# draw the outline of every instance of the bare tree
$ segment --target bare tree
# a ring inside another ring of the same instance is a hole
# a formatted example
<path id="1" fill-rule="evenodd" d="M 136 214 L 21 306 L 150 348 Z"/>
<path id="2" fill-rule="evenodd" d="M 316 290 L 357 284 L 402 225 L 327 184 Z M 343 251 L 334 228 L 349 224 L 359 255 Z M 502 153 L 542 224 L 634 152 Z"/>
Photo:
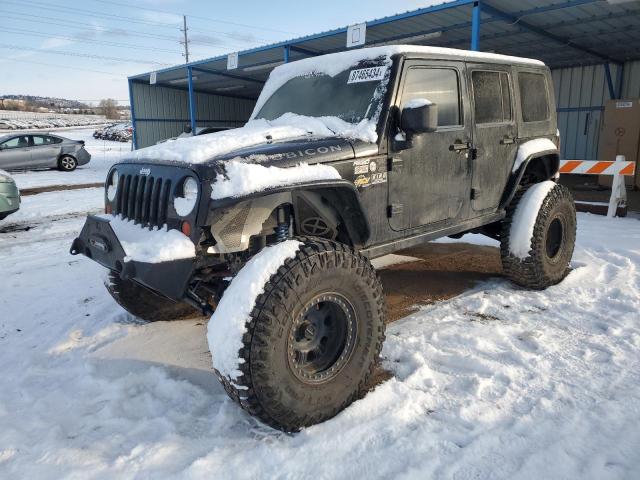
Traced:
<path id="1" fill-rule="evenodd" d="M 99 102 L 99 106 L 103 113 L 107 119 L 115 119 L 119 118 L 118 109 L 118 105 L 116 100 L 109 98 L 103 99 Z"/>

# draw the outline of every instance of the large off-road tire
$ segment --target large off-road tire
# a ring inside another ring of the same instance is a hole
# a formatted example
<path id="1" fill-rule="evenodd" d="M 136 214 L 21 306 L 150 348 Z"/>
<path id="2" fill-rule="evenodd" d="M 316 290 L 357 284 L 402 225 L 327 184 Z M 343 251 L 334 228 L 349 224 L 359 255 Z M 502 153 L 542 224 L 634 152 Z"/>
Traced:
<path id="1" fill-rule="evenodd" d="M 130 313 L 135 316 L 143 320 L 151 322 L 158 321 L 167 321 L 200 316 L 199 312 L 188 304 L 176 302 L 159 295 L 130 280 L 122 280 L 117 273 L 110 272 L 105 285 L 108 291 L 117 303 Z"/>
<path id="2" fill-rule="evenodd" d="M 305 239 L 294 257 L 287 259 L 264 286 L 264 291 L 256 300 L 247 323 L 239 354 L 241 375 L 233 382 L 216 371 L 229 396 L 250 413 L 272 427 L 289 432 L 322 422 L 333 417 L 366 392 L 368 382 L 378 359 L 384 339 L 384 299 L 381 282 L 369 261 L 345 245 L 320 239 Z"/>
<path id="3" fill-rule="evenodd" d="M 568 189 L 561 185 L 544 182 L 521 189 L 507 211 L 507 216 L 503 222 L 501 234 L 501 256 L 504 274 L 516 284 L 533 289 L 543 289 L 556 284 L 563 280 L 569 272 L 576 236 L 576 214 L 574 201 Z M 522 237 L 524 231 L 516 232 L 517 228 L 530 228 L 533 222 L 533 229 L 527 248 L 518 247 L 515 243 L 522 244 L 522 238 L 528 239 L 529 233 Z M 515 220 L 523 215 L 526 208 L 538 208 L 537 212 L 529 211 L 530 221 L 528 226 Z M 535 201 L 536 194 L 540 198 L 544 195 L 541 203 Z M 519 255 L 514 255 L 514 251 L 523 250 Z M 521 236 L 520 241 L 514 238 Z"/>

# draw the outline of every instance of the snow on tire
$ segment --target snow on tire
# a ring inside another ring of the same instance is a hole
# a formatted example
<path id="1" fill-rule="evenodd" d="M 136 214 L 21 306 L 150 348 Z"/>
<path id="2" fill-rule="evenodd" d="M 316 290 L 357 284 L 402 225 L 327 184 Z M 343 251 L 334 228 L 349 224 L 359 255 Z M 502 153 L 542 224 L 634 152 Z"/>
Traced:
<path id="1" fill-rule="evenodd" d="M 503 223 L 501 237 L 501 255 L 503 270 L 506 276 L 519 285 L 535 289 L 542 289 L 560 282 L 568 274 L 576 237 L 576 215 L 574 201 L 568 189 L 551 181 L 545 181 L 531 186 L 519 192 L 507 211 L 507 216 Z"/>
<path id="2" fill-rule="evenodd" d="M 214 369 L 230 397 L 250 413 L 272 427 L 287 431 L 295 431 L 331 418 L 363 395 L 380 353 L 384 337 L 384 298 L 380 281 L 369 261 L 345 245 L 321 239 L 288 240 L 266 248 L 248 262 L 229 285 L 209 323 L 208 336 Z"/>

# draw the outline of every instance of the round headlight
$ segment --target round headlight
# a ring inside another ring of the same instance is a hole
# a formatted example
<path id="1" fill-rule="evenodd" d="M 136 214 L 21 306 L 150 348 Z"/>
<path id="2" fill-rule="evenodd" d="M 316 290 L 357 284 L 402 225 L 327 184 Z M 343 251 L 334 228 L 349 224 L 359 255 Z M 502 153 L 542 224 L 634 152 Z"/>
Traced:
<path id="1" fill-rule="evenodd" d="M 199 190 L 198 182 L 192 177 L 187 177 L 182 184 L 182 195 L 177 195 L 174 199 L 174 207 L 178 215 L 182 216 L 186 216 L 192 212 L 196 204 Z"/>
<path id="2" fill-rule="evenodd" d="M 113 201 L 114 200 L 116 195 L 119 177 L 118 171 L 114 171 L 112 174 L 108 183 L 107 190 L 107 197 L 109 201 Z"/>

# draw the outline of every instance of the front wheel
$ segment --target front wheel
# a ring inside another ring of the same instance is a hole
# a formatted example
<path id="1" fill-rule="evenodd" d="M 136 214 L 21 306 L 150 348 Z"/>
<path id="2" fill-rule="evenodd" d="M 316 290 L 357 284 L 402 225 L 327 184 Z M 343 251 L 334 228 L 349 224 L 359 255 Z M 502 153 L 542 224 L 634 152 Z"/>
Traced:
<path id="1" fill-rule="evenodd" d="M 175 302 L 169 299 L 159 295 L 144 287 L 130 280 L 123 280 L 116 272 L 109 272 L 108 279 L 105 286 L 110 294 L 118 304 L 131 314 L 143 320 L 151 322 L 158 321 L 167 321 L 200 316 L 200 313 L 194 308 L 184 303 Z"/>
<path id="2" fill-rule="evenodd" d="M 58 166 L 59 170 L 67 172 L 73 171 L 77 168 L 78 164 L 77 159 L 70 155 L 63 155 L 58 162 Z"/>
<path id="3" fill-rule="evenodd" d="M 503 269 L 506 276 L 519 285 L 534 289 L 543 289 L 556 284 L 563 280 L 569 272 L 576 236 L 576 214 L 574 201 L 568 189 L 551 181 L 546 181 L 531 186 L 519 193 L 507 212 L 507 216 L 504 220 L 501 235 L 501 254 Z"/>
<path id="4" fill-rule="evenodd" d="M 322 422 L 334 416 L 366 392 L 367 384 L 379 356 L 384 338 L 384 300 L 381 283 L 369 261 L 345 245 L 319 239 L 304 239 L 296 245 L 293 240 L 267 247 L 250 260 L 234 279 L 222 298 L 209 324 L 209 341 L 215 369 L 227 393 L 247 411 L 273 427 L 286 431 L 296 431 L 303 427 Z M 239 322 L 237 303 L 246 299 L 247 287 L 259 277 L 255 270 L 258 265 L 268 265 L 272 270 L 265 275 L 258 297 L 252 300 L 240 330 L 229 322 Z M 287 248 L 287 255 L 278 257 Z M 235 338 L 230 338 L 230 332 L 235 332 Z M 243 269 L 248 275 L 243 279 Z M 238 346 L 230 350 L 229 345 Z"/>

